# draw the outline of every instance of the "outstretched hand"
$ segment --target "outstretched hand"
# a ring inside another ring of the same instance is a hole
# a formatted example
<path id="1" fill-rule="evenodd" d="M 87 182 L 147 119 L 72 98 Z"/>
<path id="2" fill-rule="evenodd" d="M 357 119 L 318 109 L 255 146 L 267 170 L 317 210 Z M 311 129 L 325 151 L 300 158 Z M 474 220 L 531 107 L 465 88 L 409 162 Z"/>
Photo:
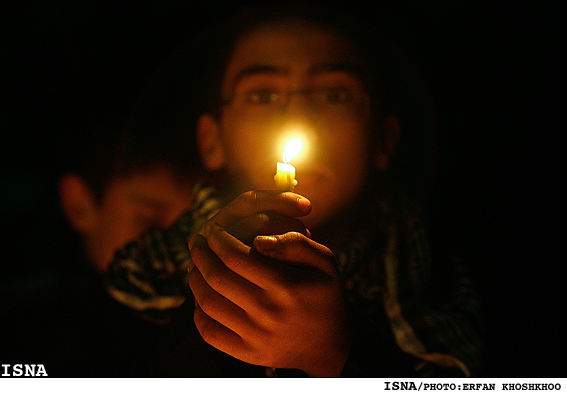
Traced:
<path id="1" fill-rule="evenodd" d="M 256 191 L 243 194 L 224 208 L 206 224 L 204 236 L 194 235 L 189 242 L 192 260 L 188 281 L 195 297 L 195 324 L 205 341 L 222 351 L 245 362 L 272 367 L 301 369 L 311 376 L 339 376 L 346 360 L 350 345 L 346 303 L 343 296 L 341 283 L 334 256 L 328 248 L 311 240 L 308 231 L 298 218 L 311 212 L 310 201 L 296 194 L 274 191 Z"/>

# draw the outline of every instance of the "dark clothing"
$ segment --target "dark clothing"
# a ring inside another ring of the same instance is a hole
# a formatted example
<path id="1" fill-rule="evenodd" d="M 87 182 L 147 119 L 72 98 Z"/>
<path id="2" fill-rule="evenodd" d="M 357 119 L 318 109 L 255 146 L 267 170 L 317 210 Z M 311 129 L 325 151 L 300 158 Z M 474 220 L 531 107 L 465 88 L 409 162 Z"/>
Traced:
<path id="1" fill-rule="evenodd" d="M 143 321 L 128 308 L 113 300 L 104 289 L 101 277 L 92 272 L 86 270 L 80 273 L 66 274 L 36 296 L 33 301 L 4 312 L 2 318 L 3 332 L 1 350 L 3 364 L 43 364 L 49 377 L 128 377 L 147 376 L 149 372 L 148 361 L 155 352 L 156 341 L 147 339 L 158 337 L 165 327 Z"/>
<path id="2" fill-rule="evenodd" d="M 367 203 L 366 215 L 361 218 L 360 229 L 342 249 L 334 252 L 345 284 L 345 291 L 353 312 L 358 317 L 353 320 L 354 343 L 344 373 L 356 376 L 411 376 L 417 372 L 420 376 L 444 376 L 448 375 L 469 376 L 478 370 L 481 348 L 479 303 L 465 269 L 455 261 L 431 261 L 428 242 L 422 226 L 407 212 L 414 212 L 401 199 L 396 202 L 399 206 L 393 206 L 385 200 L 376 199 Z M 152 229 L 119 251 L 106 274 L 106 287 L 114 298 L 146 318 L 153 318 L 158 324 L 168 321 L 179 314 L 179 306 L 192 297 L 187 285 L 187 270 L 190 258 L 187 242 L 191 235 L 199 231 L 220 206 L 212 187 L 197 188 L 193 209 L 182 215 L 177 223 L 168 230 Z M 189 350 L 180 358 L 184 360 L 195 356 Z M 193 376 L 188 368 L 183 369 L 187 376 Z M 409 361 L 414 368 L 405 368 Z M 186 335 L 182 332 L 170 335 Z"/>
<path id="3" fill-rule="evenodd" d="M 289 370 L 277 369 L 273 372 L 264 367 L 241 362 L 210 346 L 201 338 L 193 321 L 194 300 L 192 296 L 188 296 L 187 300 L 176 312 L 168 324 L 161 341 L 153 363 L 152 375 L 160 377 L 265 377 L 274 372 L 276 377 L 307 377 L 301 370 Z M 413 366 L 413 358 L 403 353 L 396 345 L 392 337 L 389 341 L 382 338 L 392 335 L 386 327 L 382 327 L 383 335 L 377 335 L 378 327 L 365 319 L 359 317 L 354 319 L 354 326 L 355 337 L 347 363 L 343 371 L 342 377 L 370 377 L 417 376 Z M 377 359 L 383 360 L 377 363 Z"/>
<path id="4" fill-rule="evenodd" d="M 188 237 L 203 226 L 206 221 L 219 207 L 210 189 L 202 188 L 192 210 L 188 212 L 169 230 L 151 229 L 118 252 L 104 279 L 87 268 L 89 264 L 70 264 L 45 292 L 26 305 L 18 305 L 2 315 L 3 332 L 1 354 L 3 364 L 43 364 L 50 377 L 233 377 L 305 376 L 304 372 L 293 370 L 274 370 L 241 362 L 211 347 L 200 336 L 193 321 L 193 298 L 186 280 L 189 253 L 187 245 Z M 383 206 L 378 214 L 366 216 L 373 225 L 361 225 L 362 232 L 340 251 L 335 253 L 345 284 L 346 295 L 351 306 L 353 341 L 342 375 L 346 377 L 461 376 L 477 371 L 480 346 L 478 304 L 466 275 L 459 265 L 444 259 L 430 261 L 428 244 L 421 226 L 415 223 L 405 235 L 400 220 L 380 220 L 388 215 Z"/>

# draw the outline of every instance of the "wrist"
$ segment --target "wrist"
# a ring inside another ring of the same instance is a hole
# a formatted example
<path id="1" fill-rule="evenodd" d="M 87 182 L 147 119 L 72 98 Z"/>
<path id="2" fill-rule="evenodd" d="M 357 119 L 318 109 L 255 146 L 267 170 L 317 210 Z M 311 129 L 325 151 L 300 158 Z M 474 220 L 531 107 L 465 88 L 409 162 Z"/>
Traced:
<path id="1" fill-rule="evenodd" d="M 347 362 L 349 356 L 352 340 L 352 336 L 348 330 L 348 334 L 343 336 L 341 341 L 335 346 L 334 351 L 328 351 L 321 355 L 317 360 L 313 360 L 308 366 L 302 369 L 309 377 L 340 377 L 344 367 Z"/>

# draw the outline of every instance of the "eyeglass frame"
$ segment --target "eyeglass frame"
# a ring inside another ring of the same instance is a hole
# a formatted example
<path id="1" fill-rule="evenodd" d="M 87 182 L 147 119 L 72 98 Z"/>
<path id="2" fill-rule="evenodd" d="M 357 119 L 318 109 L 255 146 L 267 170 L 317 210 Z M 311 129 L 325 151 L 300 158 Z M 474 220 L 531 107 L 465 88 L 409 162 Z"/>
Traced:
<path id="1" fill-rule="evenodd" d="M 285 100 L 281 105 L 283 108 L 289 101 L 290 97 L 296 94 L 311 94 L 315 92 L 331 91 L 340 89 L 352 91 L 359 93 L 362 93 L 363 100 L 362 104 L 368 105 L 370 101 L 370 97 L 368 93 L 365 89 L 357 89 L 349 88 L 347 89 L 338 87 L 334 88 L 325 87 L 327 88 L 318 88 L 296 89 L 287 91 L 279 92 L 273 92 L 272 95 L 275 94 L 279 96 L 283 96 Z M 230 97 L 220 102 L 221 106 L 228 106 L 233 104 L 236 97 L 240 95 L 245 95 L 264 90 L 264 91 L 268 91 L 270 89 L 258 89 L 258 90 L 251 92 L 235 93 L 233 92 Z M 265 104 L 269 104 L 274 102 L 277 100 L 271 100 L 271 102 Z M 257 104 L 258 106 L 262 106 L 262 104 Z"/>

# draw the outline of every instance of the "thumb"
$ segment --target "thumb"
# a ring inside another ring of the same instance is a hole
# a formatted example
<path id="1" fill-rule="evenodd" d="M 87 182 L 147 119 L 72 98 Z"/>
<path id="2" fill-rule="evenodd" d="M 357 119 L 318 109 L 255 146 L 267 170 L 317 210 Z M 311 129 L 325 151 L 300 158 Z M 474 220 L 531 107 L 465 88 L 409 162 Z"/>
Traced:
<path id="1" fill-rule="evenodd" d="M 289 232 L 281 235 L 259 236 L 255 237 L 253 244 L 255 250 L 265 256 L 284 262 L 307 265 L 317 268 L 329 274 L 335 275 L 337 272 L 335 256 L 329 248 L 314 241 L 308 237 L 298 232 Z"/>

